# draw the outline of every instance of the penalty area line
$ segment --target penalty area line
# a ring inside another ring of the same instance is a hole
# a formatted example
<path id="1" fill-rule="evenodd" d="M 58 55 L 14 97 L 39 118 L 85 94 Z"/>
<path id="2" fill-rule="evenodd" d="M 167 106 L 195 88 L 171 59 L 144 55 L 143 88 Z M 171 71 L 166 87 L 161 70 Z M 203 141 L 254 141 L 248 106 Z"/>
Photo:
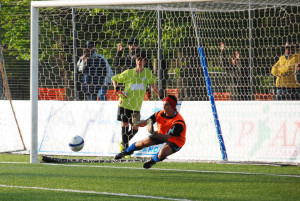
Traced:
<path id="1" fill-rule="evenodd" d="M 9 188 L 29 189 L 39 190 L 52 191 L 64 192 L 77 193 L 89 194 L 106 195 L 114 196 L 127 197 L 142 198 L 155 199 L 164 200 L 183 201 L 190 201 L 192 200 L 184 199 L 171 198 L 155 196 L 139 195 L 128 194 L 120 193 L 99 192 L 95 191 L 86 191 L 70 189 L 63 189 L 49 188 L 39 187 L 21 186 L 16 186 L 10 185 L 0 184 L 0 187 Z"/>
<path id="2" fill-rule="evenodd" d="M 228 174 L 245 175 L 254 176 L 252 175 L 264 176 L 268 176 L 287 177 L 300 178 L 300 175 L 279 174 L 264 173 L 244 172 L 238 172 L 220 171 L 216 171 L 196 170 L 179 169 L 175 169 L 155 168 L 151 168 L 151 170 L 156 171 L 165 171 L 184 172 L 204 173 L 211 174 Z M 88 165 L 83 165 L 65 164 L 45 163 L 43 163 L 43 165 L 47 165 L 62 166 L 84 167 L 97 168 L 102 168 L 121 169 L 140 170 L 145 170 L 144 168 L 126 167 L 108 166 Z"/>

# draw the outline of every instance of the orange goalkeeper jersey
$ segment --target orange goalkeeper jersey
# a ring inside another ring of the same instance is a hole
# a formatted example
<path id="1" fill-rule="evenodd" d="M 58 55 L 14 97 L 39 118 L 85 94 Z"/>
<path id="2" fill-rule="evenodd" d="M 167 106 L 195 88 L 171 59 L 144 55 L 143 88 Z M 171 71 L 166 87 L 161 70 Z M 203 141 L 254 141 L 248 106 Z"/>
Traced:
<path id="1" fill-rule="evenodd" d="M 179 124 L 183 126 L 183 130 L 180 134 L 179 136 L 173 136 L 172 134 L 168 141 L 173 143 L 180 147 L 181 147 L 185 144 L 186 138 L 186 125 L 184 120 L 182 116 L 177 112 L 177 114 L 172 118 L 168 118 L 163 115 L 163 109 L 162 111 L 156 112 L 155 115 L 156 121 L 157 123 L 158 133 L 163 134 L 168 134 L 170 130 L 171 129 L 175 129 L 172 127 L 176 124 Z"/>

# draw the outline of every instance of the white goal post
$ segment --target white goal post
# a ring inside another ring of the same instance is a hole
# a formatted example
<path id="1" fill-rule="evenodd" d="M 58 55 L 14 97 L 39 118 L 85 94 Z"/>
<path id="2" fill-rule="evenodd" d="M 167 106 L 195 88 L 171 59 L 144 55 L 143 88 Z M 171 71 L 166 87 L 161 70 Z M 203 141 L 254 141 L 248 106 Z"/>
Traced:
<path id="1" fill-rule="evenodd" d="M 117 101 L 88 101 L 81 80 L 84 76 L 78 70 L 77 62 L 87 41 L 91 42 L 99 54 L 104 56 L 115 74 L 123 72 L 127 68 L 116 63 L 115 56 L 118 52 L 117 45 L 123 43 L 124 49 L 128 40 L 133 37 L 138 38 L 140 48 L 148 52 L 154 73 L 157 77 L 159 90 L 164 94 L 174 94 L 180 99 L 180 111 L 188 122 L 187 145 L 173 158 L 181 160 L 217 160 L 287 162 L 299 162 L 300 126 L 299 114 L 294 112 L 294 108 L 299 106 L 299 100 L 292 102 L 286 101 L 276 102 L 275 76 L 271 74 L 272 67 L 283 53 L 285 42 L 291 39 L 299 49 L 299 33 L 300 1 L 258 0 L 137 0 L 97 0 L 87 1 L 76 0 L 72 1 L 31 1 L 31 75 L 30 79 L 31 123 L 31 140 L 30 157 L 31 163 L 38 163 L 38 153 L 69 155 L 63 147 L 58 153 L 50 144 L 64 144 L 60 138 L 68 138 L 80 130 L 80 135 L 94 136 L 92 148 L 98 142 L 109 151 L 102 150 L 94 151 L 82 149 L 86 155 L 99 155 L 110 156 L 118 151 L 116 147 L 119 139 L 119 124 L 116 120 Z M 161 108 L 159 99 L 152 92 L 152 99 L 145 97 L 143 105 L 141 112 L 144 119 Z M 114 133 L 101 138 L 92 133 L 101 128 L 101 132 Z M 114 94 L 109 94 L 113 87 L 107 84 L 107 98 L 113 100 Z M 111 141 L 111 144 L 101 144 L 101 140 Z M 250 146 L 244 145 L 247 139 Z M 38 138 L 43 135 L 42 143 Z M 50 98 L 50 92 L 56 94 Z M 43 116 L 39 116 L 42 108 Z M 141 135 L 146 133 L 141 129 Z M 38 127 L 42 122 L 43 128 Z"/>

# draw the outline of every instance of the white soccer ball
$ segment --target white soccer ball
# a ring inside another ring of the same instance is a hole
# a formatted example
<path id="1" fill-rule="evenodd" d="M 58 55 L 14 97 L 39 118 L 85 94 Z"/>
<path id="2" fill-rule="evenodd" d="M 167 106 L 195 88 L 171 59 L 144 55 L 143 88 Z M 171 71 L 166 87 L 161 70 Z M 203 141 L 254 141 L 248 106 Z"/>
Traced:
<path id="1" fill-rule="evenodd" d="M 71 150 L 77 152 L 81 150 L 84 146 L 84 139 L 80 136 L 76 136 L 72 137 L 72 138 L 69 143 L 69 146 Z"/>

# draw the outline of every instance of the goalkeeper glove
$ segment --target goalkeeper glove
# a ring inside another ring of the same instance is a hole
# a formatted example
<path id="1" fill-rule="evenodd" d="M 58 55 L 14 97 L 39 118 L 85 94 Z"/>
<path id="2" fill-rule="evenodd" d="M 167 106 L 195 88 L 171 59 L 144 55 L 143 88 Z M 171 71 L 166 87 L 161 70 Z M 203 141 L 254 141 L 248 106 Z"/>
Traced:
<path id="1" fill-rule="evenodd" d="M 148 119 L 147 121 L 147 125 L 148 131 L 152 136 L 156 135 L 156 131 L 155 133 L 153 126 L 153 122 L 152 119 Z"/>

